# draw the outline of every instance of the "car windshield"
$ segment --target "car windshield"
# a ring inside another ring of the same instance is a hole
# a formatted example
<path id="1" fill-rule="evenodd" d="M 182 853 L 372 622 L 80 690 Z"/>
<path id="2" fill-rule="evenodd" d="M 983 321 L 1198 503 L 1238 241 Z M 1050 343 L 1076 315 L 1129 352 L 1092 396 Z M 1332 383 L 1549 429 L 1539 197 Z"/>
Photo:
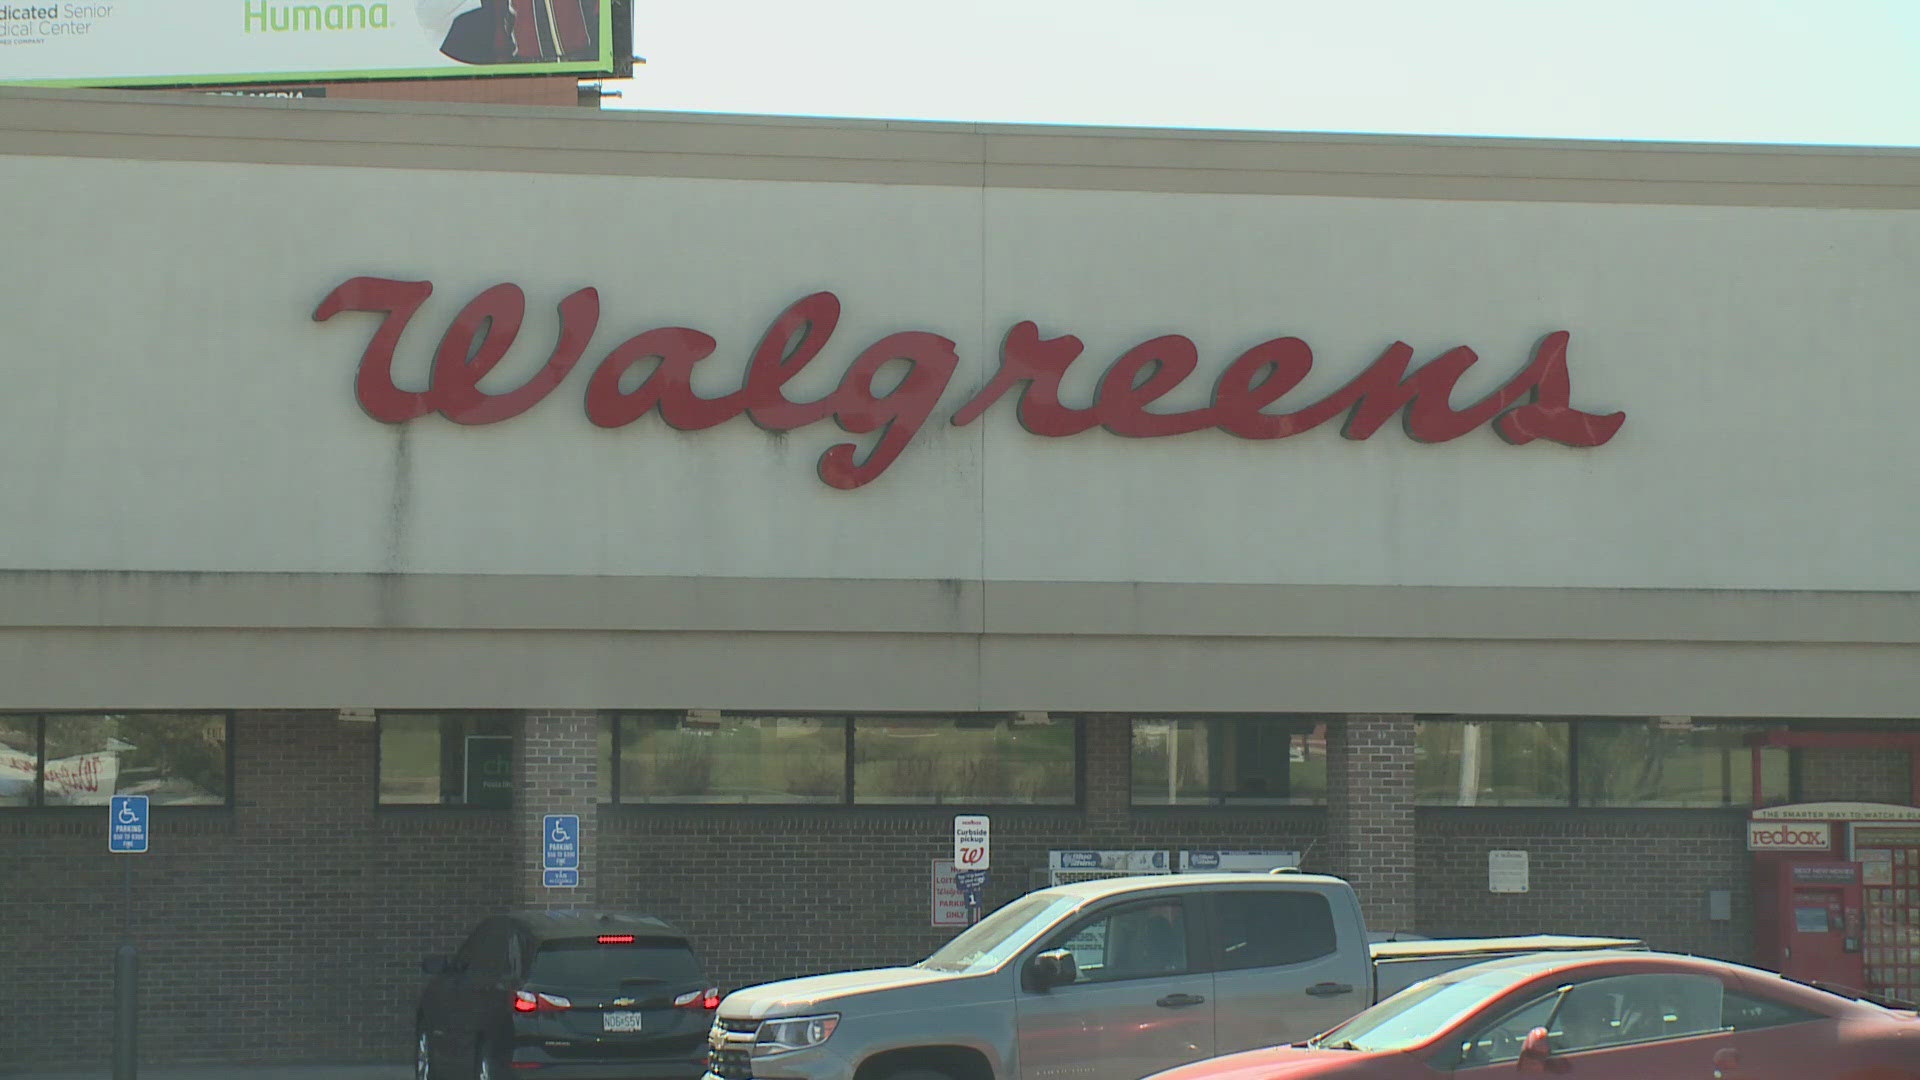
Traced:
<path id="1" fill-rule="evenodd" d="M 937 971 L 957 973 L 977 973 L 992 970 L 1007 960 L 1030 940 L 1031 936 L 1055 921 L 1076 905 L 1077 901 L 1069 897 L 1034 894 L 1017 900 L 1001 908 L 957 936 L 916 966 Z"/>
<path id="2" fill-rule="evenodd" d="M 1427 1041 L 1477 1008 L 1538 972 L 1532 968 L 1508 968 L 1471 974 L 1446 974 L 1415 984 L 1364 1011 L 1315 1040 L 1314 1045 L 1372 1051 L 1403 1049 Z"/>

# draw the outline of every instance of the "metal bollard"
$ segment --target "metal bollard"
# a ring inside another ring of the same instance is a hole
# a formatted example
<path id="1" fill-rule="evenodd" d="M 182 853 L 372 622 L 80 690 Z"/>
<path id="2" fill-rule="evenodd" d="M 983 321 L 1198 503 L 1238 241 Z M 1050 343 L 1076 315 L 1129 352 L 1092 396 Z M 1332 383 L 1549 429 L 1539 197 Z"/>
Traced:
<path id="1" fill-rule="evenodd" d="M 118 946 L 115 958 L 113 1053 L 112 1080 L 137 1080 L 138 970 L 138 949 L 130 944 Z"/>

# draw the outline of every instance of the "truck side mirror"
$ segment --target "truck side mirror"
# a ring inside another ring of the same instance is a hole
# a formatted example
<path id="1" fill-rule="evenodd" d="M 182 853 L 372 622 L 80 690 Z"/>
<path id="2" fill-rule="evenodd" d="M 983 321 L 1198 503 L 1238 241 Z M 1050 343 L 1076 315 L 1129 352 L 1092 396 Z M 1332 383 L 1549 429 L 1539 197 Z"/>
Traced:
<path id="1" fill-rule="evenodd" d="M 1045 991 L 1057 986 L 1073 983 L 1077 978 L 1077 963 L 1071 951 L 1066 949 L 1055 949 L 1035 956 L 1027 968 L 1027 984 L 1034 990 Z"/>
<path id="2" fill-rule="evenodd" d="M 1543 1027 L 1536 1027 L 1529 1031 L 1523 1041 L 1517 1061 L 1517 1066 L 1523 1071 L 1545 1071 L 1547 1062 L 1551 1054 L 1549 1031 Z"/>

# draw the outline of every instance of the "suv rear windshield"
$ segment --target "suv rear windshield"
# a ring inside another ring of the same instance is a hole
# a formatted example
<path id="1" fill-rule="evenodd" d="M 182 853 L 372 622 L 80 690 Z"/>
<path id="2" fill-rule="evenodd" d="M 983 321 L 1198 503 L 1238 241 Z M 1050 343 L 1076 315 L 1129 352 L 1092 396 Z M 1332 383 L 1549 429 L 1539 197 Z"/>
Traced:
<path id="1" fill-rule="evenodd" d="M 703 980 L 701 966 L 685 942 L 640 940 L 634 943 L 600 944 L 594 938 L 551 940 L 540 945 L 529 973 L 529 980 L 540 984 L 611 988 L 652 983 L 695 983 Z"/>

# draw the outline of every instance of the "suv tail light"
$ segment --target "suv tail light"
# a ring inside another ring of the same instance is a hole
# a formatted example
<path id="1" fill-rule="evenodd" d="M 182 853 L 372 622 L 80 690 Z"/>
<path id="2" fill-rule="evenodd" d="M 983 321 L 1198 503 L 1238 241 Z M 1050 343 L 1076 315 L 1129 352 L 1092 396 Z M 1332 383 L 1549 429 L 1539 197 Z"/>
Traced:
<path id="1" fill-rule="evenodd" d="M 515 992 L 512 1008 L 519 1013 L 547 1012 L 568 1010 L 572 1008 L 570 1000 L 561 996 L 543 993 L 536 993 L 522 990 Z"/>
<path id="2" fill-rule="evenodd" d="M 711 1011 L 716 1010 L 721 1000 L 721 996 L 718 988 L 708 988 L 702 991 L 691 991 L 677 996 L 673 1002 L 674 1007 Z"/>

